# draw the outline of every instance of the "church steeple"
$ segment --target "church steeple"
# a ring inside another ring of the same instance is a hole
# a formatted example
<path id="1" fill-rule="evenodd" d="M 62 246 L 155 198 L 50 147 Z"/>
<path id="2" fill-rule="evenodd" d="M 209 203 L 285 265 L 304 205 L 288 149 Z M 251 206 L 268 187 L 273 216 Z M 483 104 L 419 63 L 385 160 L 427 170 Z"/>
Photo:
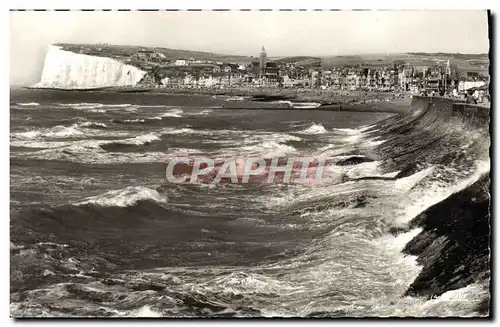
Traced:
<path id="1" fill-rule="evenodd" d="M 266 51 L 264 46 L 263 45 L 260 53 L 259 70 L 260 77 L 265 76 L 266 67 L 267 61 L 267 56 Z"/>

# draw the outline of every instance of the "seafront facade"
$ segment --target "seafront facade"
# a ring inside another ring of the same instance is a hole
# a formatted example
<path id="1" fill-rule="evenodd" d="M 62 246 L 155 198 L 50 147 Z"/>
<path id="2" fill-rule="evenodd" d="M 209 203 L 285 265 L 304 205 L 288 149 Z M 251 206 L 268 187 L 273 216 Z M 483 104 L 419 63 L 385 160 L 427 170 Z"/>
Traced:
<path id="1" fill-rule="evenodd" d="M 205 61 L 201 62 L 193 59 L 179 59 L 157 68 L 147 75 L 137 86 L 142 87 L 194 89 L 203 88 L 259 88 L 314 89 L 328 91 L 355 91 L 402 92 L 416 94 L 436 94 L 462 97 L 469 90 L 481 92 L 481 99 L 487 96 L 490 79 L 486 71 L 460 69 L 448 60 L 446 62 L 434 61 L 432 65 L 421 65 L 415 66 L 402 60 L 396 60 L 390 64 L 385 64 L 376 66 L 359 64 L 322 68 L 320 63 L 313 63 L 305 65 L 299 62 L 271 61 L 267 60 L 265 49 L 262 48 L 259 58 L 247 63 Z"/>

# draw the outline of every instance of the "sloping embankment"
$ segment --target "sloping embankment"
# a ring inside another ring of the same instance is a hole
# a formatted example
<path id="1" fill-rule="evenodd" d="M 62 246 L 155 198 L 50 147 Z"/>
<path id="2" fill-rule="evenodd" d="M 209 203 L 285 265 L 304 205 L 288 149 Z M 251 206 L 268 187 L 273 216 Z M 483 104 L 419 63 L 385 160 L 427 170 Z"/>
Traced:
<path id="1" fill-rule="evenodd" d="M 416 255 L 418 263 L 422 266 L 421 272 L 407 290 L 406 295 L 433 297 L 440 295 L 448 291 L 465 287 L 473 283 L 488 285 L 490 274 L 490 183 L 490 174 L 485 174 L 472 184 L 442 201 L 430 207 L 412 220 L 409 225 L 409 230 L 419 226 L 423 231 L 409 242 L 403 250 L 406 254 Z M 477 106 L 454 103 L 452 99 L 416 97 L 413 104 L 413 108 L 429 104 L 429 109 L 438 112 L 441 118 L 454 117 L 459 117 L 473 128 L 485 128 L 489 123 L 489 109 Z M 490 300 L 486 298 L 478 309 L 479 313 L 487 314 Z"/>

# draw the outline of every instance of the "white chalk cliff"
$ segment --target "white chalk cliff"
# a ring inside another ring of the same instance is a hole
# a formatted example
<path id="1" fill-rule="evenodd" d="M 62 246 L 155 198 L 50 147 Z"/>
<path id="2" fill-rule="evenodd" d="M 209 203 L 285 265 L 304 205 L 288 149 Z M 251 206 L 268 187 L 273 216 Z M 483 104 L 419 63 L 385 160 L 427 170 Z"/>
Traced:
<path id="1" fill-rule="evenodd" d="M 146 72 L 138 68 L 110 58 L 80 54 L 63 50 L 59 46 L 50 45 L 46 55 L 40 83 L 36 83 L 33 87 L 46 88 L 75 89 L 84 89 L 115 86 L 133 86 L 137 84 L 146 73 Z"/>

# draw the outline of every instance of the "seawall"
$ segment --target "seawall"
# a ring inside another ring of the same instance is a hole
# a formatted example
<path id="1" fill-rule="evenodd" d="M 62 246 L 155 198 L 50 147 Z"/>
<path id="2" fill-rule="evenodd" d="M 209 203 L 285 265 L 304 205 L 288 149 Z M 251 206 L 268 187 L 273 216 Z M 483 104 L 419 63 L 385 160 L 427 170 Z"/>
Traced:
<path id="1" fill-rule="evenodd" d="M 473 104 L 466 103 L 455 99 L 442 97 L 414 96 L 411 109 L 417 106 L 427 106 L 425 105 L 433 106 L 444 118 L 449 117 L 462 117 L 467 119 L 470 123 L 489 124 L 490 109 L 489 107 Z"/>
<path id="2" fill-rule="evenodd" d="M 417 256 L 417 261 L 422 268 L 419 274 L 406 291 L 406 295 L 419 296 L 430 298 L 441 295 L 446 292 L 462 288 L 475 283 L 487 287 L 490 281 L 490 246 L 491 242 L 490 181 L 490 173 L 486 171 L 479 175 L 478 179 L 458 192 L 451 194 L 448 198 L 433 205 L 411 220 L 407 230 L 419 227 L 423 230 L 405 246 L 402 253 Z M 411 118 L 420 119 L 415 113 L 435 117 L 438 123 L 447 124 L 446 118 L 460 118 L 471 129 L 481 131 L 487 139 L 487 127 L 489 123 L 489 108 L 481 106 L 459 102 L 449 98 L 415 96 L 408 112 Z M 489 314 L 489 298 L 484 298 L 477 309 L 479 313 L 485 315 Z M 414 157 L 406 158 L 407 162 L 418 161 L 418 150 Z M 451 167 L 455 162 L 451 156 L 449 162 L 439 162 Z M 467 152 L 461 152 L 458 156 L 467 156 Z M 433 145 L 439 151 L 438 142 Z M 425 139 L 425 133 L 419 136 Z M 432 123 L 429 119 L 425 123 Z"/>
<path id="3" fill-rule="evenodd" d="M 118 86 L 134 86 L 142 79 L 146 72 L 138 68 L 110 58 L 93 56 L 65 51 L 58 46 L 50 45 L 48 49 L 45 59 L 40 82 L 32 86 L 34 88 L 45 88 L 75 90 L 79 90 Z"/>

